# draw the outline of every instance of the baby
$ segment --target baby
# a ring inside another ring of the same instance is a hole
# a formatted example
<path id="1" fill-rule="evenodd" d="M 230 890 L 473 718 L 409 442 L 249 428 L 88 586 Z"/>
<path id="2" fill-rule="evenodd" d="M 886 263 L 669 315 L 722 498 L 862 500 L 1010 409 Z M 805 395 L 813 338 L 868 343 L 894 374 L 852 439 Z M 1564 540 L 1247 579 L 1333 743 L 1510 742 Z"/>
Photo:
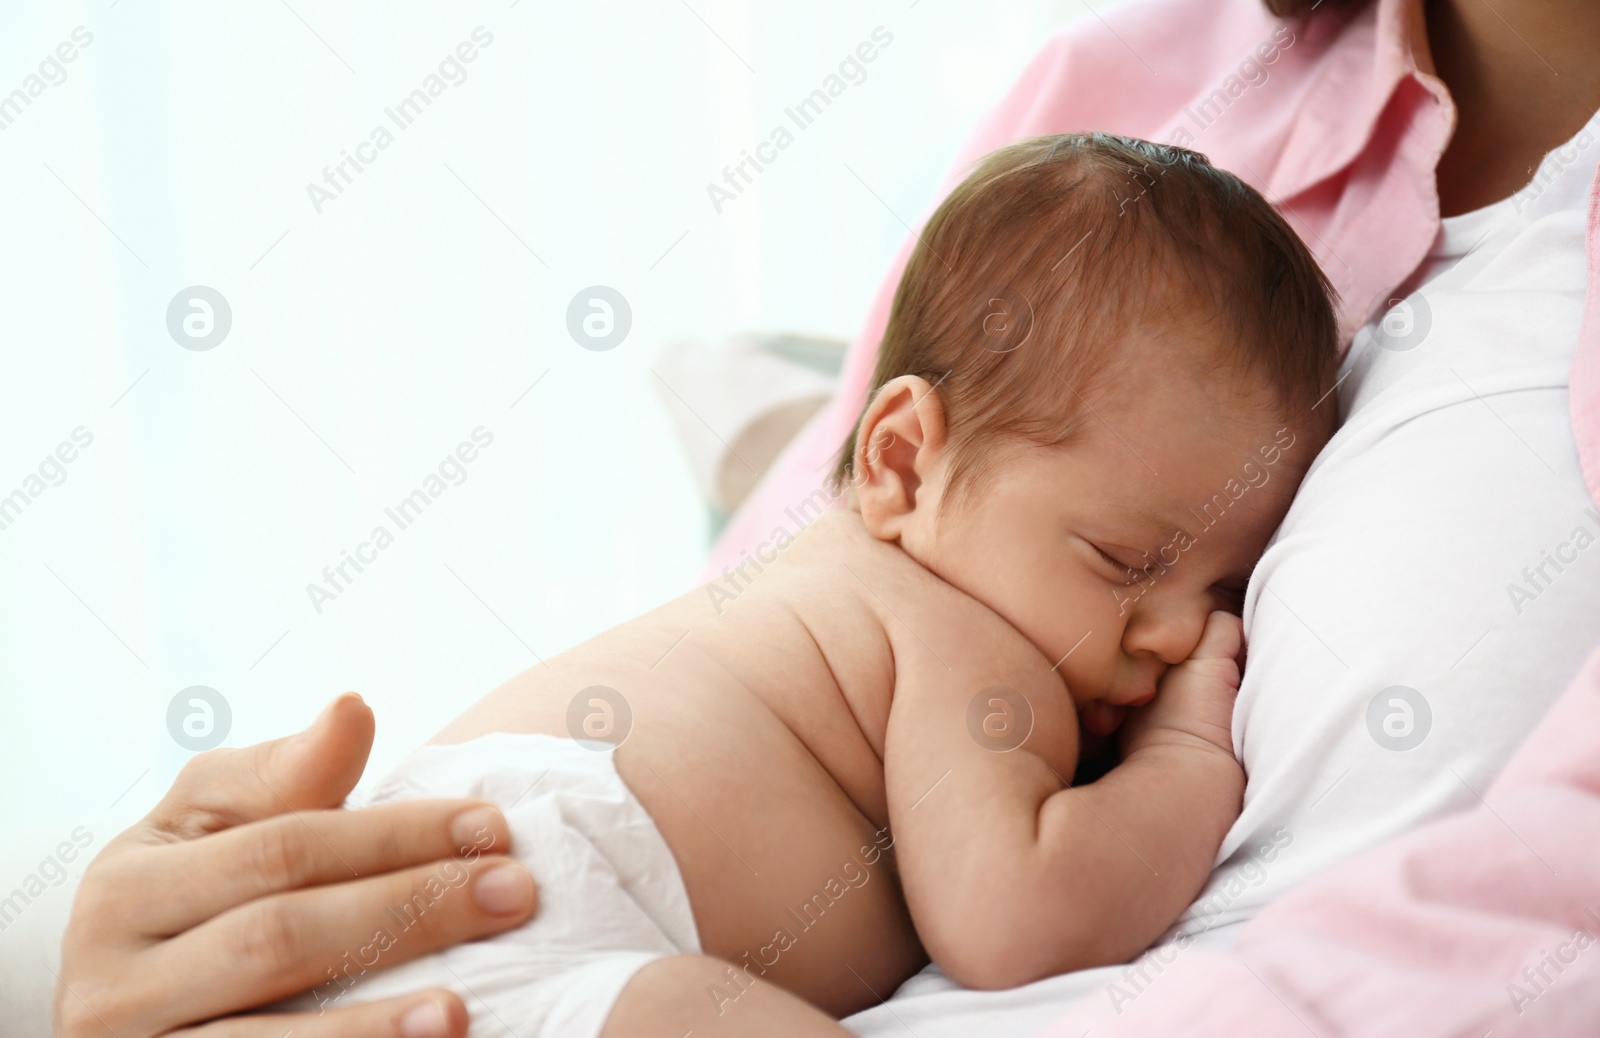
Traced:
<path id="1" fill-rule="evenodd" d="M 728 581 L 694 591 L 521 674 L 477 703 L 377 789 L 374 799 L 469 796 L 497 803 L 541 889 L 540 914 L 524 928 L 390 968 L 409 929 L 437 896 L 455 896 L 449 875 L 390 913 L 393 925 L 335 966 L 303 1008 L 445 985 L 467 1000 L 475 1033 L 564 1038 L 707 1035 L 846 1035 L 835 1019 L 878 1003 L 930 960 L 964 986 L 1001 989 L 1081 967 L 1127 961 L 1158 939 L 1199 891 L 1240 804 L 1244 779 L 1230 736 L 1244 586 L 1311 458 L 1329 435 L 1336 332 L 1328 284 L 1292 231 L 1256 192 L 1189 151 L 1100 134 L 1030 139 L 991 153 L 933 214 L 910 257 L 882 342 L 871 397 L 833 475 L 849 506 L 775 540 Z M 1118 732 L 1120 761 L 1095 782 L 1075 787 L 1081 726 L 1092 737 Z"/>

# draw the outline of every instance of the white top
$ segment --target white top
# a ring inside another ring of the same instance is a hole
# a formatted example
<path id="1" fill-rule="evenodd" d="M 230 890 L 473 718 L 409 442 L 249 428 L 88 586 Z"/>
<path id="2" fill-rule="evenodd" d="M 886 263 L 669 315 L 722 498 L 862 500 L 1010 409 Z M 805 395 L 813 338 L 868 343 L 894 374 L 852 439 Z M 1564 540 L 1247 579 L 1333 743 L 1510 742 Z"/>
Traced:
<path id="1" fill-rule="evenodd" d="M 1493 206 L 1444 221 L 1433 251 L 1393 309 L 1358 334 L 1342 368 L 1338 399 L 1344 425 L 1315 462 L 1249 585 L 1244 612 L 1249 656 L 1234 716 L 1235 748 L 1249 775 L 1243 812 L 1224 842 L 1213 878 L 1179 925 L 1203 948 L 1231 944 L 1241 924 L 1272 900 L 1333 865 L 1444 814 L 1472 807 L 1600 641 L 1600 520 L 1581 476 L 1568 413 L 1567 381 L 1586 295 L 1585 212 L 1600 145 L 1599 115 L 1568 144 L 1550 154 L 1527 189 Z M 1081 971 L 1010 992 L 962 993 L 932 969 L 907 984 L 893 1002 L 849 1021 L 862 1035 L 1030 1035 L 1081 998 L 1111 1009 L 1160 983 L 1160 963 L 1180 953 L 1174 945 L 1133 966 Z"/>
<path id="2" fill-rule="evenodd" d="M 1445 813 L 1472 807 L 1600 641 L 1600 548 L 1600 522 L 1581 474 L 1570 422 L 1567 383 L 1587 291 L 1586 212 L 1600 131 L 1599 115 L 1569 145 L 1552 152 L 1528 189 L 1485 209 L 1445 220 L 1410 294 L 1357 336 L 1340 374 L 1341 429 L 1316 462 L 1250 583 L 1245 613 L 1250 655 L 1235 715 L 1235 747 L 1249 774 L 1244 811 L 1226 840 L 1210 889 L 1217 924 L 1242 920 L 1313 874 Z M 1282 847 L 1269 864 L 1255 850 L 1275 836 Z M 1249 871 L 1249 889 L 1231 898 L 1216 898 Z"/>

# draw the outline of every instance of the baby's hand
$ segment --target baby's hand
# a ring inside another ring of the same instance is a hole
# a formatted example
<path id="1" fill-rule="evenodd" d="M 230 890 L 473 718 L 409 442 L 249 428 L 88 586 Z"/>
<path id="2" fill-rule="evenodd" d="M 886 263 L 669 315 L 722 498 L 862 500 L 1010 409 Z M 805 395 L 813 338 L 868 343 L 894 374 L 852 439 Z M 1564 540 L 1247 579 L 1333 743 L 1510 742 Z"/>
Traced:
<path id="1" fill-rule="evenodd" d="M 1242 644 L 1242 623 L 1238 617 L 1217 610 L 1209 615 L 1199 643 L 1190 658 L 1169 670 L 1161 679 L 1155 699 L 1134 713 L 1123 729 L 1123 748 L 1125 756 L 1143 747 L 1164 744 L 1193 744 L 1196 739 L 1232 755 L 1231 718 L 1241 676 L 1236 659 Z"/>

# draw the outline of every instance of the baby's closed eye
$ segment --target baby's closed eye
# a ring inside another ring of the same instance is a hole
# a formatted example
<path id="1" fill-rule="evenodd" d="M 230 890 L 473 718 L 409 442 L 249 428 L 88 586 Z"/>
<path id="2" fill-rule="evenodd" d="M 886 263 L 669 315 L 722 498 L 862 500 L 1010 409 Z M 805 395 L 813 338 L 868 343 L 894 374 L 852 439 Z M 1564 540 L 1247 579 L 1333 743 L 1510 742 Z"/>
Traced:
<path id="1" fill-rule="evenodd" d="M 1131 550 L 1118 547 L 1115 554 L 1095 542 L 1085 541 L 1095 553 L 1116 575 L 1119 580 L 1129 584 L 1142 580 L 1147 576 L 1145 567 L 1149 564 L 1142 560 L 1136 565 L 1126 560 L 1136 555 Z"/>

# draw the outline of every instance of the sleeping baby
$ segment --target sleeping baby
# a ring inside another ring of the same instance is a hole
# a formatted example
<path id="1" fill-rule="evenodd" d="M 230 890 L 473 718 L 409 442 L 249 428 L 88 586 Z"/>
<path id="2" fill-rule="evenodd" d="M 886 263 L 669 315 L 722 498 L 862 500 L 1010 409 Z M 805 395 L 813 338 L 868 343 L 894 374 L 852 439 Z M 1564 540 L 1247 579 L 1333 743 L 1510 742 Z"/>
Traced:
<path id="1" fill-rule="evenodd" d="M 879 351 L 873 391 L 832 478 L 848 503 L 742 566 L 737 597 L 697 590 L 530 669 L 479 701 L 377 788 L 373 798 L 477 797 L 504 810 L 518 855 L 542 885 L 539 915 L 521 929 L 401 964 L 405 935 L 438 897 L 461 896 L 449 870 L 389 913 L 392 925 L 330 967 L 324 986 L 295 1004 L 309 1010 L 437 986 L 454 988 L 470 1007 L 473 1034 L 557 1038 L 847 1034 L 834 1020 L 878 1003 L 930 960 L 964 986 L 1001 989 L 1083 967 L 1127 961 L 1158 939 L 1199 891 L 1243 795 L 1230 727 L 1242 646 L 1238 614 L 1249 575 L 1331 427 L 1336 331 L 1328 284 L 1295 235 L 1258 193 L 1191 152 L 1100 133 L 1030 139 L 989 154 L 933 214 L 912 250 Z M 1118 761 L 1096 781 L 1074 786 L 1082 742 L 1114 734 Z"/>

